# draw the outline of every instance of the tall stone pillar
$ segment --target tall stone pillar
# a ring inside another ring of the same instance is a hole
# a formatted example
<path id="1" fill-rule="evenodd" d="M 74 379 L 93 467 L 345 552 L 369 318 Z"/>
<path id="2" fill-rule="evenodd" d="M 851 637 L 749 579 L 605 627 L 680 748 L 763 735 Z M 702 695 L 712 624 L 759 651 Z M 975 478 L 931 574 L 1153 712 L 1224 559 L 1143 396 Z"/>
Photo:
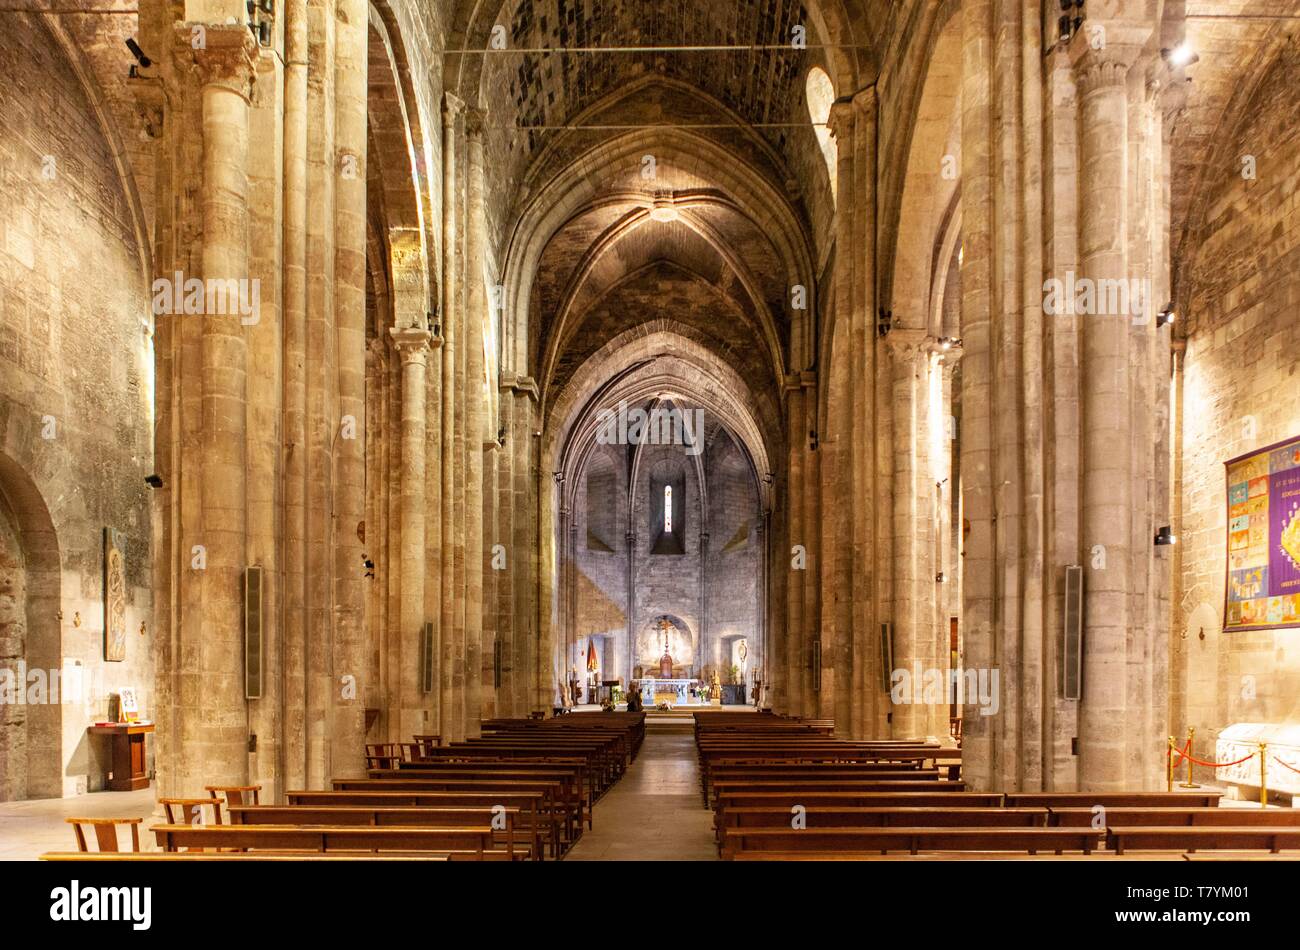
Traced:
<path id="1" fill-rule="evenodd" d="M 1082 545 L 1085 558 L 1083 688 L 1079 726 L 1079 785 L 1082 790 L 1118 790 L 1126 787 L 1125 736 L 1131 571 L 1133 564 L 1132 536 L 1133 486 L 1131 479 L 1130 317 L 1126 312 L 1082 314 L 1083 418 L 1082 447 Z M 1081 277 L 1103 287 L 1102 281 L 1126 281 L 1126 157 L 1128 149 L 1126 82 L 1132 51 L 1113 37 L 1099 50 L 1080 32 L 1071 48 L 1078 88 L 1080 165 L 1079 254 Z"/>
<path id="2" fill-rule="evenodd" d="M 186 749 L 185 766 L 177 792 L 200 795 L 204 784 L 243 784 L 248 779 L 247 708 L 243 686 L 243 581 L 246 562 L 247 336 L 237 307 L 213 294 L 214 282 L 249 281 L 247 175 L 250 91 L 256 47 L 246 27 L 207 24 L 205 49 L 191 49 L 201 82 L 202 173 L 200 206 L 202 227 L 201 268 L 208 288 L 201 332 L 201 423 L 197 438 L 199 494 L 198 524 L 184 526 L 182 585 L 193 584 L 198 596 L 198 614 L 182 617 L 184 646 L 181 651 L 180 738 Z M 196 658 L 191 670 L 186 655 Z"/>
<path id="3" fill-rule="evenodd" d="M 330 732 L 330 770 L 335 778 L 364 776 L 366 673 L 364 562 L 365 474 L 366 198 L 368 51 L 367 0 L 338 0 L 335 70 L 335 147 L 339 168 L 335 191 L 335 324 L 340 435 L 335 453 L 334 516 L 334 620 L 332 718 Z"/>
<path id="4" fill-rule="evenodd" d="M 892 704 L 893 736 L 900 738 L 922 738 L 947 734 L 937 728 L 939 712 L 946 714 L 946 695 L 926 694 L 926 679 L 937 666 L 937 639 L 940 635 L 934 624 L 934 495 L 929 456 L 929 433 L 931 350 L 926 330 L 894 329 L 887 338 L 892 366 L 894 537 L 893 559 L 894 588 L 894 669 L 907 679 L 901 702 Z"/>
<path id="5" fill-rule="evenodd" d="M 283 234 L 283 281 L 282 288 L 283 354 L 282 441 L 285 446 L 283 465 L 283 628 L 281 632 L 283 658 L 282 781 L 284 788 L 306 788 L 306 705 L 305 656 L 308 627 L 306 621 L 307 440 L 307 377 L 305 364 L 307 348 L 308 90 L 308 17 L 306 0 L 288 0 L 285 7 Z"/>
<path id="6" fill-rule="evenodd" d="M 808 443 L 808 434 L 804 427 L 803 391 L 796 381 L 786 386 L 788 470 L 786 501 L 786 514 L 791 550 L 789 569 L 786 576 L 785 671 L 785 688 L 786 712 L 791 715 L 803 715 L 808 658 L 804 635 L 804 578 L 808 565 L 810 544 L 805 532 L 803 501 L 804 486 L 804 464 Z"/>
<path id="7" fill-rule="evenodd" d="M 444 98 L 442 121 L 442 302 L 441 323 L 443 340 L 440 378 L 442 385 L 441 426 L 441 480 L 440 491 L 442 539 L 441 543 L 440 694 L 440 732 L 446 742 L 463 731 L 463 717 L 459 715 L 460 685 L 455 681 L 454 668 L 464 657 L 458 656 L 454 633 L 454 602 L 464 595 L 455 584 L 454 555 L 456 543 L 455 487 L 456 367 L 460 315 L 457 311 L 456 120 L 464 104 L 449 92 Z"/>
<path id="8" fill-rule="evenodd" d="M 486 430 L 487 402 L 484 344 L 484 321 L 489 315 L 484 273 L 485 226 L 483 148 L 483 111 L 472 107 L 466 111 L 467 204 L 465 254 L 467 304 L 464 322 L 466 351 L 466 426 L 465 551 L 466 735 L 479 736 L 484 692 L 484 657 L 491 655 L 491 641 L 485 634 L 483 542 L 484 534 L 483 511 L 484 454 L 489 442 Z"/>
<path id="9" fill-rule="evenodd" d="M 425 619 L 425 512 L 427 505 L 426 490 L 426 373 L 430 335 L 427 330 L 410 327 L 389 331 L 401 358 L 401 380 L 400 559 L 398 567 L 400 578 L 400 602 L 397 671 L 398 688 L 397 735 L 407 742 L 412 735 L 425 733 L 428 726 L 420 680 L 421 641 Z M 438 682 L 438 663 L 434 663 L 434 683 Z"/>
<path id="10" fill-rule="evenodd" d="M 884 723 L 876 678 L 880 645 L 876 596 L 877 579 L 876 562 L 875 353 L 876 141 L 877 103 L 874 85 L 832 105 L 830 124 L 837 146 L 836 250 L 834 283 L 837 336 L 843 334 L 847 365 L 844 377 L 830 380 L 831 398 L 845 399 L 849 406 L 846 456 L 849 473 L 845 490 L 852 499 L 850 531 L 851 565 L 850 606 L 836 614 L 848 624 L 845 634 L 851 641 L 851 699 L 848 722 L 837 722 L 837 730 L 855 739 L 878 733 Z"/>
<path id="11" fill-rule="evenodd" d="M 802 512 L 807 560 L 806 569 L 799 578 L 803 585 L 802 628 L 807 670 L 804 680 L 804 715 L 816 717 L 822 716 L 821 703 L 830 697 L 830 683 L 825 674 L 833 668 L 833 655 L 825 650 L 819 620 L 819 579 L 822 568 L 824 549 L 820 527 L 820 459 L 818 423 L 817 376 L 816 371 L 806 370 L 800 374 L 803 413 L 804 453 L 802 480 L 798 494 Z"/>

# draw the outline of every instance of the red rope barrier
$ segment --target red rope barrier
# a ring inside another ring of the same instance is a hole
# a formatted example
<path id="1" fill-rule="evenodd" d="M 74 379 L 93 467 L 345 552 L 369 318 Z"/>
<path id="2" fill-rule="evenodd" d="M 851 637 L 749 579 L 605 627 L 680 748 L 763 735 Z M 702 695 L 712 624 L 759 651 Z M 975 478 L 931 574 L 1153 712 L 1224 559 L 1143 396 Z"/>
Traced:
<path id="1" fill-rule="evenodd" d="M 1191 739 L 1189 738 L 1182 749 L 1173 749 L 1171 745 L 1171 751 L 1179 756 L 1179 759 L 1173 763 L 1174 768 L 1178 766 L 1184 758 L 1187 758 L 1187 753 L 1190 748 L 1191 743 Z"/>
<path id="2" fill-rule="evenodd" d="M 1300 774 L 1300 768 L 1295 767 L 1274 756 L 1274 761 L 1280 764 L 1294 772 Z"/>
<path id="3" fill-rule="evenodd" d="M 1219 763 L 1207 762 L 1197 759 L 1189 754 L 1184 754 L 1184 758 L 1189 759 L 1194 763 L 1203 766 L 1217 769 L 1240 764 L 1254 757 L 1257 752 L 1252 752 L 1241 759 L 1227 763 Z"/>

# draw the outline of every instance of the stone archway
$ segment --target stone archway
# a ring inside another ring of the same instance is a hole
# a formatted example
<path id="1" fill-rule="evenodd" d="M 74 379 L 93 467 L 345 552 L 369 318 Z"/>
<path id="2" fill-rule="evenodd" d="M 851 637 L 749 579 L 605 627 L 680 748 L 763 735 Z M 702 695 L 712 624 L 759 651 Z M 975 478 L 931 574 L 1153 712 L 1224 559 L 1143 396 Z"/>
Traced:
<path id="1" fill-rule="evenodd" d="M 60 562 L 56 536 L 46 505 L 33 481 L 12 458 L 0 453 L 0 693 L 0 801 L 62 796 L 62 715 L 56 676 L 61 669 L 61 634 L 59 620 Z M 45 688 L 33 693 L 28 690 L 29 671 Z"/>
<path id="2" fill-rule="evenodd" d="M 635 664 L 643 667 L 648 674 L 658 675 L 660 659 L 664 651 L 665 638 L 667 642 L 667 650 L 673 660 L 673 674 L 675 678 L 689 678 L 698 674 L 695 637 L 689 624 L 676 615 L 668 613 L 657 613 L 643 624 L 638 635 L 635 651 Z M 664 620 L 670 625 L 666 630 L 660 625 Z"/>

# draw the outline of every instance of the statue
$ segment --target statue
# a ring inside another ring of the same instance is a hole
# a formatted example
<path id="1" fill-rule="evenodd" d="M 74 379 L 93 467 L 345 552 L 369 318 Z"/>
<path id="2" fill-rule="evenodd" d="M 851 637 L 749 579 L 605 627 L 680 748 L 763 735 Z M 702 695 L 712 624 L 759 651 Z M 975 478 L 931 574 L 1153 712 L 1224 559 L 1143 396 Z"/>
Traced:
<path id="1" fill-rule="evenodd" d="M 716 669 L 711 673 L 711 687 L 710 694 L 712 699 L 716 702 L 720 704 L 722 697 L 721 687 L 719 675 Z"/>

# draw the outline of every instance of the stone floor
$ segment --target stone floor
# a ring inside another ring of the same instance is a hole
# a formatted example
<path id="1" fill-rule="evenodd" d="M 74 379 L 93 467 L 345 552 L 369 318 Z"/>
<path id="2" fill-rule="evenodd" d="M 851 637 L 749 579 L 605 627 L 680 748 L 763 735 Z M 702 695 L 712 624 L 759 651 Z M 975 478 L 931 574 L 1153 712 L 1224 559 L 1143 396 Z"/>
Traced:
<path id="1" fill-rule="evenodd" d="M 595 805 L 592 829 L 586 832 L 565 858 L 574 861 L 627 860 L 718 860 L 710 812 L 702 806 L 694 738 L 689 730 L 662 731 L 649 728 L 639 756 L 618 783 Z"/>
<path id="2" fill-rule="evenodd" d="M 155 850 L 153 837 L 145 830 L 152 822 L 155 795 L 152 787 L 130 792 L 101 792 L 64 799 L 47 799 L 0 803 L 0 860 L 35 860 L 43 853 L 50 851 L 77 851 L 73 828 L 64 819 L 68 817 L 140 817 L 146 819 L 140 826 L 141 845 L 144 850 Z M 119 831 L 119 840 L 125 850 L 130 848 L 130 829 L 122 827 Z"/>

